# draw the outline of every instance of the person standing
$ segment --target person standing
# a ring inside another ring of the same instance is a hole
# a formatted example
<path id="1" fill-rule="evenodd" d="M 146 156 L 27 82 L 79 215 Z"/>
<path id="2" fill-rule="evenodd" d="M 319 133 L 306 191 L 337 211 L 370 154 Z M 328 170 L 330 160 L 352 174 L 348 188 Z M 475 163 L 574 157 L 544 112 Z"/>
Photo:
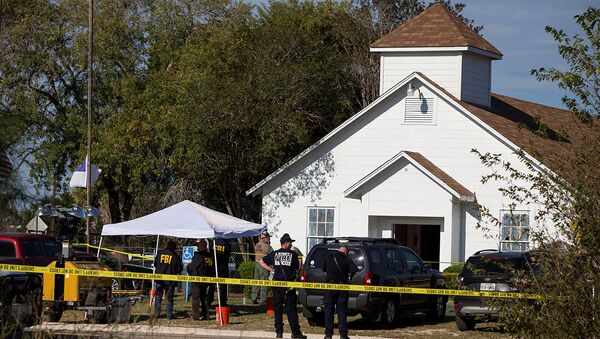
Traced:
<path id="1" fill-rule="evenodd" d="M 334 317 L 334 310 L 337 311 L 339 326 L 340 339 L 348 339 L 347 314 L 346 314 L 349 296 L 348 291 L 329 290 L 325 292 L 324 300 L 325 322 L 325 339 L 331 339 L 333 335 Z M 348 256 L 349 248 L 345 245 L 341 245 L 338 250 L 327 257 L 324 268 L 326 272 L 326 282 L 337 284 L 349 284 L 354 274 L 358 272 L 358 268 Z"/>
<path id="2" fill-rule="evenodd" d="M 215 267 L 217 271 L 219 278 L 229 278 L 229 261 L 231 253 L 231 248 L 229 243 L 226 239 L 218 238 L 213 241 L 213 251 L 216 251 L 216 260 Z M 219 294 L 220 298 L 221 306 L 228 306 L 227 284 L 219 284 Z M 209 305 L 213 305 L 212 304 L 214 300 L 214 295 L 216 287 L 216 284 L 210 284 L 208 292 L 209 298 L 208 296 Z"/>
<path id="3" fill-rule="evenodd" d="M 281 248 L 271 253 L 260 259 L 259 264 L 266 270 L 270 272 L 274 272 L 273 280 L 284 281 L 294 281 L 297 273 L 299 261 L 296 252 L 289 250 L 295 240 L 291 239 L 288 233 L 285 233 L 280 240 Z M 283 338 L 283 307 L 285 306 L 288 321 L 292 331 L 291 338 L 307 339 L 307 336 L 303 335 L 300 328 L 297 311 L 297 299 L 296 290 L 284 287 L 273 287 L 276 338 Z"/>
<path id="4" fill-rule="evenodd" d="M 198 239 L 196 242 L 197 250 L 194 254 L 192 261 L 187 267 L 188 274 L 191 276 L 214 276 L 214 260 L 207 248 L 207 242 L 203 239 Z M 192 285 L 192 318 L 195 320 L 210 320 L 209 311 L 207 290 L 210 284 L 206 283 L 200 283 L 194 282 Z M 200 317 L 200 310 L 202 315 Z"/>
<path id="5" fill-rule="evenodd" d="M 274 251 L 270 244 L 270 235 L 266 230 L 260 234 L 260 238 L 259 242 L 255 244 L 255 261 L 254 280 L 267 280 L 269 275 L 269 271 L 263 268 L 260 264 L 260 259 Z M 266 302 L 267 288 L 266 286 L 253 286 L 251 296 L 253 304 L 257 304 L 261 303 Z"/>
<path id="6" fill-rule="evenodd" d="M 180 273 L 183 268 L 182 258 L 175 252 L 176 244 L 173 240 L 169 240 L 165 249 L 158 252 L 154 261 L 155 273 L 160 274 L 164 274 L 175 275 Z M 166 309 L 167 319 L 173 319 L 173 298 L 177 282 L 173 281 L 164 281 L 158 280 L 156 283 L 156 292 L 154 313 L 154 317 L 158 318 L 160 315 L 162 299 L 164 294 L 166 295 L 167 303 Z"/>

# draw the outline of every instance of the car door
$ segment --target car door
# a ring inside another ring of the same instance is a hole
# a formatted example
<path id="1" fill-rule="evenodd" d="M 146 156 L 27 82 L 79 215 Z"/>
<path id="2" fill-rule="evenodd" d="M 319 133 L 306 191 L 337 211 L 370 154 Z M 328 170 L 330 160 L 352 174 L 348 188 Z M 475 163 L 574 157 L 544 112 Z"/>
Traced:
<path id="1" fill-rule="evenodd" d="M 421 260 L 413 251 L 407 248 L 403 248 L 401 252 L 404 258 L 404 262 L 407 268 L 407 273 L 409 274 L 408 283 L 408 287 L 419 288 L 430 288 L 430 277 Z M 424 294 L 412 294 L 411 297 L 412 304 L 418 305 L 419 304 L 426 304 L 428 300 L 428 295 Z"/>
<path id="2" fill-rule="evenodd" d="M 391 273 L 389 279 L 395 282 L 392 284 L 399 287 L 409 287 L 410 282 L 409 280 L 410 276 L 399 248 L 392 247 L 388 247 L 383 250 L 387 259 L 389 269 Z M 410 294 L 401 294 L 401 305 L 405 306 L 415 304 L 414 295 Z"/>

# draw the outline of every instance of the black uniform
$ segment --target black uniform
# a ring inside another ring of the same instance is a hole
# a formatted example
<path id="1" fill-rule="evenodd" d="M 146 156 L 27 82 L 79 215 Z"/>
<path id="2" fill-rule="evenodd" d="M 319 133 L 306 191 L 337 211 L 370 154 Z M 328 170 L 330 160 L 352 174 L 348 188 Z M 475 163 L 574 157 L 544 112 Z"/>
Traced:
<path id="1" fill-rule="evenodd" d="M 275 328 L 277 336 L 283 334 L 283 305 L 285 304 L 286 313 L 288 318 L 288 321 L 292 331 L 292 336 L 297 335 L 302 335 L 298 321 L 297 306 L 297 297 L 295 289 L 273 287 L 273 292 L 275 320 Z M 296 252 L 282 248 L 269 254 L 263 258 L 263 262 L 274 267 L 274 280 L 287 281 L 294 281 L 299 265 L 298 256 Z"/>
<path id="2" fill-rule="evenodd" d="M 192 318 L 196 320 L 200 319 L 205 320 L 209 319 L 208 295 L 207 290 L 210 284 L 206 283 L 192 283 Z M 201 251 L 195 251 L 192 261 L 187 267 L 188 274 L 191 276 L 214 276 L 214 260 L 211 253 L 206 250 Z M 201 305 L 202 316 L 200 316 L 199 302 Z"/>
<path id="3" fill-rule="evenodd" d="M 218 238 L 213 241 L 214 246 L 213 247 L 216 252 L 216 267 L 219 278 L 229 278 L 229 260 L 231 252 L 231 248 L 229 243 L 226 239 L 222 239 Z M 228 306 L 227 289 L 227 285 L 219 285 L 221 305 L 224 306 Z M 216 288 L 216 284 L 210 284 L 208 292 L 209 297 L 207 298 L 210 306 L 214 300 L 214 293 Z"/>
<path id="4" fill-rule="evenodd" d="M 183 266 L 181 257 L 171 249 L 167 248 L 159 251 L 154 261 L 155 272 L 158 274 L 169 274 L 173 275 L 178 274 L 182 271 Z M 163 294 L 166 294 L 167 302 L 167 318 L 173 318 L 173 298 L 176 285 L 176 282 L 172 281 L 160 281 L 156 281 L 156 291 L 154 315 L 157 317 L 160 315 L 160 311 Z"/>
<path id="5" fill-rule="evenodd" d="M 346 314 L 348 302 L 348 291 L 329 290 L 325 292 L 324 300 L 325 318 L 325 336 L 330 338 L 333 334 L 334 309 L 337 311 L 338 317 L 340 337 L 344 338 L 348 337 L 347 318 Z M 327 283 L 346 284 L 350 283 L 351 276 L 358 272 L 358 268 L 348 256 L 340 251 L 336 251 L 328 256 L 325 263 L 326 279 Z"/>

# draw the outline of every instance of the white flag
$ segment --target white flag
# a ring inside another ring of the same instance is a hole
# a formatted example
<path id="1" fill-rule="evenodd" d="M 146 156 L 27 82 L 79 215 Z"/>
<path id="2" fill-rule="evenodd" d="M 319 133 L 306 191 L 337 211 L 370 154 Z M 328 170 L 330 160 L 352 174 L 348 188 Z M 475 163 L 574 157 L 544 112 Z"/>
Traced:
<path id="1" fill-rule="evenodd" d="M 87 177 L 86 165 L 87 163 L 87 156 L 83 163 L 74 170 L 72 177 L 70 181 L 70 187 L 86 187 Z M 91 167 L 92 168 L 91 175 L 91 185 L 94 185 L 102 170 L 92 164 Z"/>

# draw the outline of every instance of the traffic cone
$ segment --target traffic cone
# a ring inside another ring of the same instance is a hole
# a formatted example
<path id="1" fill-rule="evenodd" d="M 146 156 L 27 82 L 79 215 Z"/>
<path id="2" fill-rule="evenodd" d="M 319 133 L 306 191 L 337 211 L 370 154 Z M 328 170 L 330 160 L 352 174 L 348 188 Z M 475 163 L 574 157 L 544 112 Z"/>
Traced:
<path id="1" fill-rule="evenodd" d="M 150 292 L 150 305 L 151 307 L 154 306 L 155 301 L 155 297 L 156 291 L 155 289 L 151 289 Z"/>
<path id="2" fill-rule="evenodd" d="M 266 303 L 267 307 L 266 313 L 272 316 L 274 316 L 274 310 L 273 299 L 274 298 L 270 297 L 266 299 Z"/>

